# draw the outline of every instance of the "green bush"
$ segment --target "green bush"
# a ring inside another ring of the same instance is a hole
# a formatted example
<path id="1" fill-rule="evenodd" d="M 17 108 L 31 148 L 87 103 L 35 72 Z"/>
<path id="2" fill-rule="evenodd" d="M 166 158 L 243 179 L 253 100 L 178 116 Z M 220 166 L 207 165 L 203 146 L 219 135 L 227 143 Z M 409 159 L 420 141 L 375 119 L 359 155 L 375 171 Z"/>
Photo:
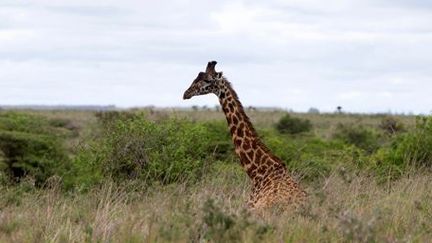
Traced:
<path id="1" fill-rule="evenodd" d="M 344 145 L 333 141 L 329 142 L 315 138 L 301 141 L 296 144 L 296 151 L 295 156 L 287 165 L 290 170 L 300 174 L 303 179 L 309 181 L 315 181 L 327 176 L 333 168 L 338 167 L 341 163 L 345 163 L 351 160 L 350 155 L 343 152 L 346 148 Z"/>
<path id="2" fill-rule="evenodd" d="M 415 129 L 408 133 L 405 133 L 397 136 L 389 147 L 381 149 L 375 156 L 375 169 L 381 175 L 388 179 L 392 179 L 397 178 L 407 170 L 412 167 L 423 167 L 432 168 L 432 117 L 418 117 L 416 123 Z"/>
<path id="3" fill-rule="evenodd" d="M 310 121 L 306 119 L 303 119 L 292 117 L 288 114 L 286 114 L 279 120 L 275 126 L 278 131 L 283 134 L 297 134 L 310 131 L 312 129 L 312 125 Z"/>
<path id="4" fill-rule="evenodd" d="M 31 115 L 27 113 L 15 112 L 0 112 L 0 130 L 5 131 L 14 131 L 27 133 L 38 134 L 44 134 L 49 133 L 52 131 L 49 125 L 47 120 L 39 116 Z"/>
<path id="5" fill-rule="evenodd" d="M 404 131 L 404 125 L 399 120 L 392 116 L 385 116 L 381 121 L 379 127 L 388 134 L 392 135 L 402 131 Z"/>
<path id="6" fill-rule="evenodd" d="M 216 160 L 227 161 L 232 161 L 236 156 L 234 152 L 234 146 L 231 139 L 231 136 L 225 121 L 212 121 L 210 122 L 206 122 L 202 124 L 205 126 L 206 131 L 206 135 L 209 139 L 210 144 L 208 153 L 212 155 Z"/>
<path id="7" fill-rule="evenodd" d="M 95 113 L 96 118 L 97 118 L 99 123 L 102 127 L 106 129 L 110 127 L 111 125 L 115 125 L 119 120 L 129 120 L 137 118 L 139 116 L 135 113 L 130 111 L 101 111 Z"/>
<path id="8" fill-rule="evenodd" d="M 336 130 L 333 135 L 333 138 L 340 140 L 348 144 L 354 145 L 370 153 L 374 152 L 378 149 L 380 145 L 379 140 L 379 136 L 376 132 L 371 129 L 366 128 L 360 125 L 347 124 L 343 124 L 339 123 L 336 128 Z"/>
<path id="9" fill-rule="evenodd" d="M 68 135 L 69 135 L 72 137 L 77 137 L 79 134 L 80 127 L 69 119 L 59 118 L 53 118 L 55 119 L 51 119 L 48 121 L 50 126 L 54 128 L 58 128 L 56 129 L 62 131 Z"/>
<path id="10" fill-rule="evenodd" d="M 111 125 L 105 128 L 101 135 L 95 140 L 85 145 L 75 158 L 75 173 L 78 183 L 91 184 L 97 183 L 100 179 L 108 177 L 116 180 L 133 179 L 142 179 L 151 182 L 170 183 L 188 180 L 193 181 L 200 178 L 204 169 L 205 162 L 212 154 L 208 151 L 215 151 L 215 137 L 211 137 L 216 133 L 209 130 L 210 125 L 175 119 L 166 119 L 156 122 L 147 120 L 143 115 L 138 114 L 133 117 L 110 120 Z"/>
<path id="11" fill-rule="evenodd" d="M 51 127 L 49 121 L 39 116 L 14 112 L 0 113 L 0 152 L 1 150 L 0 169 L 13 181 L 18 181 L 25 176 L 29 176 L 33 178 L 38 186 L 42 185 L 50 176 L 63 174 L 68 166 L 68 157 L 63 145 L 63 141 L 64 131 Z"/>
<path id="12" fill-rule="evenodd" d="M 286 164 L 289 170 L 301 176 L 303 180 L 312 181 L 318 180 L 328 175 L 332 169 L 336 168 L 342 165 L 347 167 L 352 166 L 361 166 L 364 158 L 362 151 L 355 147 L 336 140 L 327 141 L 316 137 L 297 137 L 294 139 L 269 131 L 261 131 L 260 134 L 264 135 L 263 138 L 264 142 L 271 150 L 278 157 Z"/>
<path id="13" fill-rule="evenodd" d="M 432 117 L 418 117 L 415 130 L 412 132 L 400 137 L 400 139 L 395 145 L 395 159 L 401 160 L 405 160 L 407 163 L 418 166 L 432 167 Z"/>

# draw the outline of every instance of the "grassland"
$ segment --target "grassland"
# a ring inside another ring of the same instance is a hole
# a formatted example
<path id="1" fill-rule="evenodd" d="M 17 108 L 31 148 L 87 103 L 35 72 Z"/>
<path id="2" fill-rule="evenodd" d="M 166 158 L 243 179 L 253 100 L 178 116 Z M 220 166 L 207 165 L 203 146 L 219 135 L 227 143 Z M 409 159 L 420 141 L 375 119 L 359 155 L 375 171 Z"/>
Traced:
<path id="1" fill-rule="evenodd" d="M 38 185 L 31 175 L 23 176 L 18 182 L 0 178 L 0 242 L 428 242 L 432 237 L 432 176 L 430 154 L 410 148 L 411 140 L 415 142 L 415 148 L 430 149 L 427 130 L 418 131 L 418 118 L 411 116 L 392 116 L 404 128 L 396 134 L 387 134 L 382 125 L 387 115 L 325 114 L 291 114 L 291 116 L 311 120 L 313 130 L 298 134 L 279 134 L 273 126 L 286 114 L 282 111 L 248 111 L 262 138 L 278 156 L 282 157 L 309 194 L 309 202 L 304 207 L 285 211 L 275 208 L 259 213 L 250 213 L 243 207 L 250 190 L 247 177 L 233 154 L 223 116 L 220 112 L 206 110 L 190 111 L 165 109 L 135 111 L 107 116 L 90 112 L 66 111 L 23 112 L 29 115 L 47 119 L 49 124 L 59 124 L 71 133 L 55 130 L 63 140 L 70 167 L 55 170 L 46 181 Z M 161 156 L 159 147 L 167 154 L 166 159 Z M 145 164 L 134 165 L 137 160 Z M 351 136 L 352 131 L 361 131 Z M 145 176 L 138 173 L 145 170 Z M 195 137 L 192 133 L 206 138 Z M 161 173 L 168 170 L 172 174 Z"/>

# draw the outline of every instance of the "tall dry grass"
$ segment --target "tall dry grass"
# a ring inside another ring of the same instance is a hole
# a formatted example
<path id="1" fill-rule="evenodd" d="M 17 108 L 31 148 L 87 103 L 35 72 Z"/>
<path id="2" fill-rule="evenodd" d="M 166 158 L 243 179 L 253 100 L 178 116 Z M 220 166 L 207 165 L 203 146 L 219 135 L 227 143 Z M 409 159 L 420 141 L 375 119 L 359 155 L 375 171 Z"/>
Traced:
<path id="1" fill-rule="evenodd" d="M 335 171 L 320 183 L 305 186 L 310 195 L 309 204 L 304 207 L 285 212 L 274 209 L 259 213 L 248 213 L 243 206 L 249 192 L 248 182 L 239 170 L 222 170 L 192 187 L 185 184 L 146 188 L 143 183 L 133 182 L 122 185 L 118 185 L 108 182 L 85 194 L 64 194 L 55 183 L 45 190 L 26 188 L 1 188 L 0 213 L 0 242 L 195 242 L 199 241 L 220 242 L 391 242 L 428 242 L 432 237 L 432 185 L 430 172 L 410 174 L 391 184 L 378 185 L 372 177 L 365 175 L 348 175 Z"/>

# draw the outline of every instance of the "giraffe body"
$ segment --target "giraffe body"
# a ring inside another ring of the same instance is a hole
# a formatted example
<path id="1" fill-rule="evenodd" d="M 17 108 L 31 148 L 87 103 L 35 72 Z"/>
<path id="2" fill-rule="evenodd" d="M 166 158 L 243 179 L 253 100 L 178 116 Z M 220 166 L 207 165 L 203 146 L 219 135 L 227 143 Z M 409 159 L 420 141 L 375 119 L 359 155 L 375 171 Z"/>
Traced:
<path id="1" fill-rule="evenodd" d="M 241 103 L 236 93 L 230 84 L 221 72 L 215 72 L 216 61 L 208 62 L 206 72 L 201 72 L 189 88 L 184 94 L 183 98 L 188 99 L 194 96 L 212 93 L 217 95 L 228 124 L 235 150 L 245 171 L 252 181 L 252 192 L 247 204 L 251 208 L 256 209 L 265 208 L 276 204 L 287 205 L 296 205 L 302 203 L 306 197 L 306 193 L 299 186 L 290 175 L 282 161 L 272 153 L 260 140 L 253 126 L 245 112 Z"/>

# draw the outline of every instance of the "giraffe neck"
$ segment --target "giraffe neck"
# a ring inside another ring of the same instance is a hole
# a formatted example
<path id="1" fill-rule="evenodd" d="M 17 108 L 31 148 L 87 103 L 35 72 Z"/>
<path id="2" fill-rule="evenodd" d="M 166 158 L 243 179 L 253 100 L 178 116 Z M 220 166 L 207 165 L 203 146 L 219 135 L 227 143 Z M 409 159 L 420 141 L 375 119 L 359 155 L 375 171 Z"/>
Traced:
<path id="1" fill-rule="evenodd" d="M 279 175 L 285 174 L 285 168 L 280 159 L 273 155 L 265 145 L 260 140 L 249 118 L 246 114 L 240 101 L 236 93 L 227 80 L 223 80 L 222 85 L 218 94 L 219 100 L 227 121 L 235 148 L 235 152 L 239 156 L 241 164 L 248 175 L 256 185 L 261 183 L 263 178 L 272 173 L 281 174 Z"/>

